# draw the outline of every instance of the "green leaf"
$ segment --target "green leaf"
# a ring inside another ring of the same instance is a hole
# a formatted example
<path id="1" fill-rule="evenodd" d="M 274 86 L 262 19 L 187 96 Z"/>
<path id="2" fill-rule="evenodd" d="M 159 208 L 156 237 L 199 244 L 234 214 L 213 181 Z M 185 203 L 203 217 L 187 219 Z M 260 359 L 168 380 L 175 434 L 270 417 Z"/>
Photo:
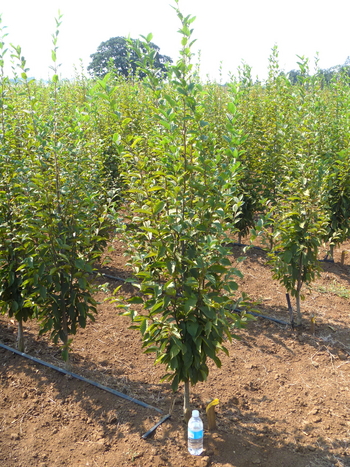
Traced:
<path id="1" fill-rule="evenodd" d="M 79 277 L 78 280 L 79 286 L 81 290 L 85 290 L 88 286 L 88 284 L 85 278 L 83 277 Z"/>
<path id="2" fill-rule="evenodd" d="M 226 257 L 225 257 L 221 259 L 220 262 L 223 266 L 227 266 L 230 267 L 231 265 L 231 261 Z"/>
<path id="3" fill-rule="evenodd" d="M 186 324 L 186 328 L 189 333 L 193 338 L 196 337 L 199 327 L 199 326 L 198 322 L 188 321 Z"/>
<path id="4" fill-rule="evenodd" d="M 156 352 L 158 351 L 158 347 L 156 346 L 151 346 L 149 347 L 143 352 L 147 354 L 148 353 Z"/>
<path id="5" fill-rule="evenodd" d="M 144 318 L 141 322 L 140 327 L 140 331 L 142 335 L 144 335 L 146 331 L 148 323 L 147 324 L 147 319 Z"/>
<path id="6" fill-rule="evenodd" d="M 171 280 L 172 281 L 168 281 L 164 286 L 164 290 L 167 294 L 171 296 L 175 296 L 176 294 L 176 287 L 175 282 Z"/>
<path id="7" fill-rule="evenodd" d="M 283 255 L 283 259 L 285 263 L 290 263 L 293 256 L 293 252 L 289 250 L 286 250 Z"/>
<path id="8" fill-rule="evenodd" d="M 206 317 L 210 319 L 215 320 L 216 316 L 216 313 L 215 309 L 212 308 L 207 306 L 203 306 L 199 309 L 204 313 Z"/>
<path id="9" fill-rule="evenodd" d="M 144 303 L 144 299 L 143 301 L 142 297 L 138 296 L 134 296 L 130 298 L 126 301 L 129 303 L 136 304 L 142 304 Z"/>
<path id="10" fill-rule="evenodd" d="M 159 185 L 160 186 L 154 186 L 148 189 L 148 192 L 152 192 L 162 190 L 164 190 L 164 187 Z"/>
<path id="11" fill-rule="evenodd" d="M 143 230 L 144 231 L 149 232 L 157 235 L 158 236 L 160 232 L 157 229 L 145 226 L 143 226 L 139 228 Z"/>
<path id="12" fill-rule="evenodd" d="M 226 267 L 223 266 L 219 264 L 215 264 L 211 266 L 209 266 L 211 267 L 207 270 L 212 273 L 221 274 L 227 272 Z"/>
<path id="13" fill-rule="evenodd" d="M 231 291 L 235 291 L 238 290 L 238 284 L 236 282 L 232 281 L 228 281 L 226 284 Z"/>
<path id="14" fill-rule="evenodd" d="M 234 103 L 233 102 L 229 102 L 227 106 L 228 110 L 231 114 L 235 114 L 236 112 L 236 107 Z"/>
<path id="15" fill-rule="evenodd" d="M 47 296 L 47 290 L 45 286 L 44 288 L 44 286 L 40 284 L 39 287 L 39 293 L 41 298 L 45 300 Z"/>
<path id="16" fill-rule="evenodd" d="M 174 378 L 171 385 L 172 391 L 175 392 L 177 391 L 179 383 L 179 376 L 177 373 L 174 377 Z"/>
<path id="17" fill-rule="evenodd" d="M 164 201 L 160 201 L 156 203 L 153 208 L 153 214 L 156 215 L 160 213 L 163 209 L 166 203 Z"/>
<path id="18" fill-rule="evenodd" d="M 178 346 L 173 344 L 173 345 L 170 346 L 170 352 L 169 350 L 170 358 L 172 359 L 178 355 L 181 350 Z"/>
<path id="19" fill-rule="evenodd" d="M 151 307 L 150 312 L 153 313 L 160 310 L 160 309 L 164 307 L 164 303 L 163 300 L 159 300 L 161 301 L 158 301 Z"/>
<path id="20" fill-rule="evenodd" d="M 113 137 L 113 142 L 117 144 L 119 144 L 119 143 L 121 139 L 120 135 L 118 134 L 120 133 L 114 133 L 112 139 Z"/>
<path id="21" fill-rule="evenodd" d="M 184 311 L 187 313 L 196 306 L 197 302 L 197 297 L 193 296 L 192 296 L 184 302 Z"/>

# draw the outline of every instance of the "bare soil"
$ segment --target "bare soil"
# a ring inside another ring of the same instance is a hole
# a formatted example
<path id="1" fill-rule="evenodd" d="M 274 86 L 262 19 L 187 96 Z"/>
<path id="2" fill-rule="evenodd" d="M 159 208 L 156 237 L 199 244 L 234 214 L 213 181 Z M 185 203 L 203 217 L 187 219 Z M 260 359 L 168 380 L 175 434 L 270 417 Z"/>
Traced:
<path id="1" fill-rule="evenodd" d="M 104 301 L 121 282 L 104 278 L 100 283 L 107 283 L 106 290 L 98 293 L 99 312 L 95 323 L 90 323 L 74 337 L 71 359 L 71 371 L 160 409 L 162 413 L 139 405 L 0 348 L 0 467 L 102 466 L 111 467 L 127 466 L 142 467 L 207 467 L 313 467 L 350 466 L 350 315 L 349 311 L 350 277 L 350 256 L 341 264 L 341 251 L 350 251 L 350 242 L 335 251 L 335 263 L 322 262 L 322 274 L 305 293 L 303 308 L 304 326 L 299 330 L 259 317 L 239 333 L 242 339 L 227 343 L 231 356 L 222 355 L 222 369 L 211 364 L 208 380 L 192 388 L 191 405 L 201 411 L 205 429 L 204 451 L 201 456 L 192 456 L 187 453 L 186 427 L 182 415 L 182 387 L 174 397 L 168 384 L 159 382 L 165 368 L 154 365 L 154 356 L 142 353 L 140 337 L 137 331 L 129 329 L 129 318 L 119 316 L 115 304 Z M 262 315 L 289 322 L 284 288 L 272 278 L 264 251 L 253 249 L 246 254 L 246 260 L 238 266 L 244 274 L 239 286 L 257 305 Z M 37 323 L 25 323 L 26 350 L 27 354 L 63 368 L 59 349 L 44 336 L 38 337 Z M 112 276 L 127 277 L 131 275 L 130 268 L 126 267 L 121 244 L 115 239 L 110 257 L 112 261 L 102 270 Z M 16 347 L 16 323 L 8 318 L 0 317 L 0 343 Z M 219 398 L 220 403 L 216 408 L 218 429 L 208 432 L 205 407 L 212 398 Z M 147 440 L 140 437 L 172 409 L 171 416 Z M 121 291 L 126 296 L 134 293 L 132 286 L 124 284 Z M 242 248 L 232 247 L 232 261 L 242 254 Z M 311 316 L 316 318 L 315 329 L 312 328 Z"/>

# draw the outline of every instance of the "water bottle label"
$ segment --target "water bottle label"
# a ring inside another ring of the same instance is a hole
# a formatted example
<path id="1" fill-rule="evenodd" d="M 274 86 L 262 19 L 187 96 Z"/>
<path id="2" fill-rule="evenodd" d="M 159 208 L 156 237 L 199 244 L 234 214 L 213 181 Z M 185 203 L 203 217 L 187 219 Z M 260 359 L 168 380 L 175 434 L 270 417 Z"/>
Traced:
<path id="1" fill-rule="evenodd" d="M 188 438 L 191 439 L 199 439 L 203 438 L 203 430 L 197 431 L 192 431 L 188 430 Z"/>

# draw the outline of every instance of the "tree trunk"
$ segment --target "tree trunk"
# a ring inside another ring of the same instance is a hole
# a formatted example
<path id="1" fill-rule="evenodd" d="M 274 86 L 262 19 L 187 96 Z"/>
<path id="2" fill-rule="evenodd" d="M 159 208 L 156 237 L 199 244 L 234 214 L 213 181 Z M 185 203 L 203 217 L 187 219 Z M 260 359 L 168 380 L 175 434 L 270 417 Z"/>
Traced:
<path id="1" fill-rule="evenodd" d="M 68 331 L 67 322 L 66 311 L 64 310 L 62 314 L 63 324 L 63 329 L 64 337 L 63 344 L 64 352 L 65 358 L 64 356 L 66 370 L 70 370 L 70 363 L 68 343 Z"/>
<path id="2" fill-rule="evenodd" d="M 300 294 L 303 282 L 302 283 L 303 271 L 302 261 L 302 257 L 300 254 L 299 267 L 299 276 L 297 285 L 296 296 L 296 323 L 298 327 L 302 324 L 301 309 L 301 303 Z"/>
<path id="3" fill-rule="evenodd" d="M 63 342 L 63 354 L 65 362 L 65 366 L 66 370 L 70 369 L 69 355 L 68 342 L 69 333 L 68 332 L 68 328 L 67 315 L 66 310 L 65 299 L 61 291 L 61 311 L 62 320 Z M 63 282 L 61 279 L 61 290 L 63 289 Z"/>
<path id="4" fill-rule="evenodd" d="M 274 232 L 274 227 L 272 224 L 270 229 L 271 231 L 271 235 L 269 237 L 270 250 L 273 250 L 274 242 L 273 234 Z"/>
<path id="5" fill-rule="evenodd" d="M 191 417 L 190 402 L 190 383 L 188 379 L 184 384 L 184 407 L 183 405 L 184 415 L 185 421 L 188 422 Z"/>
<path id="6" fill-rule="evenodd" d="M 22 319 L 19 319 L 18 322 L 18 329 L 17 346 L 19 351 L 23 353 L 24 351 L 24 343 L 23 328 L 23 324 Z"/>
<path id="7" fill-rule="evenodd" d="M 296 295 L 296 322 L 297 326 L 300 326 L 302 324 L 302 320 L 300 302 L 301 304 L 300 295 L 300 291 L 298 288 Z"/>

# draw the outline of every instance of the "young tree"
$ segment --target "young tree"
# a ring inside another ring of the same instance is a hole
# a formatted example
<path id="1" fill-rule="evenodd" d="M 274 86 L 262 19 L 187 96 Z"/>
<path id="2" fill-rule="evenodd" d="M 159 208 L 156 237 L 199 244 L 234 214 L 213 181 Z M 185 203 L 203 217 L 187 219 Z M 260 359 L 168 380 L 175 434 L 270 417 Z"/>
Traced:
<path id="1" fill-rule="evenodd" d="M 24 189 L 23 180 L 19 175 L 23 167 L 23 161 L 3 155 L 0 173 L 0 284 L 0 311 L 7 313 L 10 317 L 14 316 L 18 323 L 18 335 L 17 344 L 19 351 L 24 352 L 23 323 L 34 316 L 36 308 L 28 298 L 28 289 L 25 285 L 25 279 L 21 270 L 25 261 L 31 263 L 34 246 L 28 238 L 28 233 L 25 213 L 29 208 Z"/>
<path id="2" fill-rule="evenodd" d="M 0 275 L 2 280 L 0 287 L 0 306 L 19 320 L 19 326 L 35 312 L 41 323 L 41 332 L 50 331 L 54 342 L 63 342 L 63 357 L 68 361 L 69 336 L 75 334 L 78 326 L 85 327 L 88 318 L 93 319 L 97 307 L 92 295 L 94 290 L 89 277 L 107 239 L 111 225 L 109 216 L 113 203 L 109 197 L 102 178 L 102 162 L 94 152 L 93 140 L 87 139 L 82 128 L 88 118 L 85 107 L 80 108 L 62 98 L 64 84 L 59 82 L 56 59 L 58 30 L 61 23 L 60 15 L 56 22 L 56 31 L 53 35 L 52 66 L 54 73 L 50 83 L 42 87 L 34 81 L 27 78 L 26 62 L 19 47 L 15 47 L 12 56 L 18 60 L 21 81 L 18 85 L 15 106 L 1 100 L 1 149 L 4 154 L 0 172 Z M 4 95 L 4 83 L 2 79 L 2 98 Z"/>
<path id="3" fill-rule="evenodd" d="M 326 178 L 327 190 L 325 194 L 325 198 L 326 208 L 329 213 L 329 223 L 327 227 L 327 232 L 325 240 L 330 242 L 330 255 L 333 260 L 334 246 L 340 244 L 350 236 L 350 172 L 349 155 L 348 151 L 344 150 L 338 153 L 335 157 L 328 161 L 329 166 Z"/>
<path id="4" fill-rule="evenodd" d="M 292 180 L 285 184 L 284 197 L 274 209 L 272 220 L 273 230 L 273 250 L 268 254 L 273 273 L 273 278 L 279 280 L 296 299 L 297 325 L 302 325 L 301 304 L 302 295 L 301 291 L 303 284 L 310 284 L 319 272 L 318 249 L 321 244 L 325 233 L 328 220 L 323 207 L 322 183 L 315 172 L 312 180 L 302 177 L 299 181 Z M 304 168 L 300 167 L 302 173 Z"/>
<path id="5" fill-rule="evenodd" d="M 19 351 L 24 352 L 23 322 L 31 318 L 35 312 L 35 308 L 26 295 L 23 275 L 20 269 L 24 261 L 30 260 L 33 250 L 33 244 L 27 243 L 26 219 L 24 214 L 28 209 L 28 201 L 25 188 L 27 182 L 24 158 L 25 151 L 21 151 L 17 145 L 15 129 L 21 126 L 11 109 L 11 83 L 4 73 L 5 56 L 8 50 L 5 46 L 5 39 L 7 35 L 1 26 L 0 47 L 0 150 L 1 154 L 0 175 L 0 312 L 7 313 L 10 317 L 14 316 L 18 323 L 18 338 L 17 343 Z M 28 246 L 27 250 L 23 247 L 24 243 Z"/>
<path id="6" fill-rule="evenodd" d="M 127 156 L 129 161 L 125 175 L 128 182 L 131 202 L 128 208 L 131 212 L 126 235 L 129 253 L 139 284 L 141 294 L 129 300 L 130 310 L 126 312 L 132 317 L 135 327 L 141 331 L 145 352 L 156 352 L 156 362 L 165 364 L 167 371 L 163 379 L 171 381 L 174 392 L 182 381 L 185 387 L 184 410 L 186 418 L 190 414 L 189 405 L 190 385 L 206 379 L 210 370 L 206 359 L 211 358 L 220 367 L 221 362 L 217 354 L 221 350 L 227 353 L 224 343 L 225 338 L 231 339 L 233 329 L 239 327 L 246 318 L 238 316 L 233 310 L 238 301 L 234 294 L 238 287 L 234 277 L 242 275 L 228 260 L 229 250 L 223 246 L 227 238 L 227 231 L 235 231 L 234 223 L 240 210 L 241 202 L 236 196 L 236 183 L 238 176 L 237 139 L 230 120 L 227 120 L 226 136 L 229 143 L 226 148 L 222 149 L 211 143 L 206 134 L 207 123 L 203 118 L 203 89 L 192 72 L 191 56 L 192 34 L 191 24 L 196 18 L 184 15 L 176 8 L 177 14 L 181 22 L 182 47 L 180 59 L 171 69 L 170 80 L 171 87 L 161 86 L 155 77 L 150 75 L 145 83 L 152 91 L 157 111 L 157 121 L 154 132 L 157 138 L 157 155 L 138 153 L 136 148 Z M 132 308 L 132 303 L 143 303 L 145 312 L 139 315 Z M 145 46 L 149 47 L 150 36 Z M 230 116 L 230 108 L 225 109 Z"/>

